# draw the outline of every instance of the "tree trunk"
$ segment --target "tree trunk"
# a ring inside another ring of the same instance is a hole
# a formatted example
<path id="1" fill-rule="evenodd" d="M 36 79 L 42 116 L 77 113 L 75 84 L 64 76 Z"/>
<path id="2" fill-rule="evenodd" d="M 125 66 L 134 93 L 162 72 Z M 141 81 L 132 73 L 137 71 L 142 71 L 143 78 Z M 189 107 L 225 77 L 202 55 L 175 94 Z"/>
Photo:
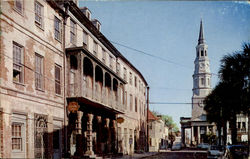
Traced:
<path id="1" fill-rule="evenodd" d="M 248 114 L 248 157 L 250 157 L 250 111 Z"/>
<path id="2" fill-rule="evenodd" d="M 237 144 L 237 134 L 236 119 L 236 113 L 232 115 L 231 121 L 230 125 L 231 123 L 231 134 L 232 142 L 233 146 L 235 144 Z"/>
<path id="3" fill-rule="evenodd" d="M 221 146 L 221 124 L 219 124 L 217 125 L 218 133 L 218 138 L 219 142 L 218 145 Z"/>
<path id="4" fill-rule="evenodd" d="M 225 146 L 227 143 L 227 121 L 225 120 L 223 120 L 223 145 Z"/>

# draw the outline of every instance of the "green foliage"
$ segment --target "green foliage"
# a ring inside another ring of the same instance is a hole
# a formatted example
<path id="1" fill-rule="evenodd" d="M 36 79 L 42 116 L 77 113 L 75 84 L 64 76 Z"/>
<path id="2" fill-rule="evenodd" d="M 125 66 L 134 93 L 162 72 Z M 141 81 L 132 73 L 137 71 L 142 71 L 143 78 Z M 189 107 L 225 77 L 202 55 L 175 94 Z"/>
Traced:
<path id="1" fill-rule="evenodd" d="M 220 75 L 220 81 L 210 94 L 208 95 L 204 101 L 205 105 L 205 109 L 207 113 L 207 117 L 208 121 L 216 123 L 220 128 L 227 121 L 229 121 L 231 125 L 232 140 L 233 144 L 236 142 L 237 133 L 236 124 L 236 114 L 241 113 L 245 114 L 249 113 L 250 101 L 250 68 L 250 43 L 245 43 L 243 46 L 243 50 L 234 53 L 229 55 L 224 56 L 221 61 L 221 65 L 219 73 Z M 225 125 L 223 128 L 227 126 Z"/>
<path id="2" fill-rule="evenodd" d="M 177 125 L 173 120 L 171 116 L 167 115 L 162 115 L 158 112 L 156 111 L 152 111 L 152 113 L 156 116 L 160 116 L 163 121 L 164 121 L 166 127 L 167 126 L 170 130 L 171 128 L 171 131 L 175 133 L 179 132 L 179 129 Z"/>

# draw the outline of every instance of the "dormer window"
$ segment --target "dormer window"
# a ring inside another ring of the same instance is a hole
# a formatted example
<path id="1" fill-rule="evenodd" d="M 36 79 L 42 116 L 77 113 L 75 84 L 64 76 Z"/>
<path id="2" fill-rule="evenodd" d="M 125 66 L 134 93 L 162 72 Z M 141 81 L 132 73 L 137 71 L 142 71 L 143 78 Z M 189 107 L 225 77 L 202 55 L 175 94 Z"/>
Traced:
<path id="1" fill-rule="evenodd" d="M 86 15 L 86 16 L 90 21 L 90 14 L 87 10 Z"/>

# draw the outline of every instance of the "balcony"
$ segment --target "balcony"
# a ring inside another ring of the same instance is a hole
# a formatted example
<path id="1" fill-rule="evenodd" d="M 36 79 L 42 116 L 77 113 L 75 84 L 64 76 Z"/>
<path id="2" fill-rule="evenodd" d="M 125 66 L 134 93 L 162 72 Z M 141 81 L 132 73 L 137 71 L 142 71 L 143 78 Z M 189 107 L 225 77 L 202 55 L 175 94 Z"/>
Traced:
<path id="1" fill-rule="evenodd" d="M 98 59 L 83 48 L 79 49 L 73 50 L 67 50 L 67 65 L 69 66 L 67 69 L 68 75 L 67 84 L 68 82 L 67 91 L 67 98 L 82 98 L 92 102 L 100 105 L 105 108 L 113 109 L 119 112 L 124 112 L 124 87 L 125 81 L 121 78 L 114 72 L 106 66 Z"/>

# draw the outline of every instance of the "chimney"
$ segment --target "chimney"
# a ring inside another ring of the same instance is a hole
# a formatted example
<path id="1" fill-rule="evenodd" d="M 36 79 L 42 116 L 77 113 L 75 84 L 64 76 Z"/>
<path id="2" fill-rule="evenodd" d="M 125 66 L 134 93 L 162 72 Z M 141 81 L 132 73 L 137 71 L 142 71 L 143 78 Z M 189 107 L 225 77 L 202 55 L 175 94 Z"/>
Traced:
<path id="1" fill-rule="evenodd" d="M 80 9 L 83 14 L 91 21 L 91 11 L 86 7 L 81 7 Z"/>
<path id="2" fill-rule="evenodd" d="M 97 29 L 99 32 L 101 29 L 101 24 L 97 19 L 93 19 L 92 22 L 93 24 Z"/>

